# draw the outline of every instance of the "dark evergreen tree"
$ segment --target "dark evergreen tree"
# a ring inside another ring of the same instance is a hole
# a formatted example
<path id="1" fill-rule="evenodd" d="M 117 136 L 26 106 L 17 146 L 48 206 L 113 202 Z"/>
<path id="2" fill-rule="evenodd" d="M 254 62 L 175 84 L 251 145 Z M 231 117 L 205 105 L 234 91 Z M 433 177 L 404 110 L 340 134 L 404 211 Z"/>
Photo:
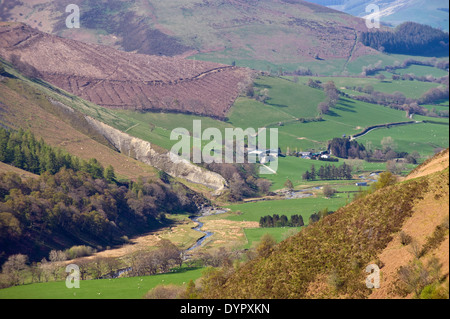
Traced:
<path id="1" fill-rule="evenodd" d="M 316 170 L 314 165 L 312 165 L 310 174 L 310 178 L 311 180 L 315 180 L 316 178 Z"/>
<path id="2" fill-rule="evenodd" d="M 116 177 L 114 169 L 110 164 L 108 167 L 106 167 L 104 174 L 105 174 L 105 178 L 108 183 L 114 183 L 116 181 Z"/>

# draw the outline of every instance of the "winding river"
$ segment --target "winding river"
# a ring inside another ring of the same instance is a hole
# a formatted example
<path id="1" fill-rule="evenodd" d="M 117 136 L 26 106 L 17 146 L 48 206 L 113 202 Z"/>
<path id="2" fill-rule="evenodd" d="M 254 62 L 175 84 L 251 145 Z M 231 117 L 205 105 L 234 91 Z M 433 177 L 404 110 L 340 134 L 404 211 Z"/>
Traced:
<path id="1" fill-rule="evenodd" d="M 201 210 L 201 215 L 199 216 L 191 216 L 190 218 L 193 222 L 197 223 L 197 225 L 193 230 L 197 231 L 203 234 L 203 236 L 199 239 L 198 239 L 196 243 L 184 252 L 188 253 L 199 247 L 204 243 L 207 238 L 211 237 L 214 233 L 206 231 L 200 230 L 204 227 L 204 223 L 200 222 L 200 218 L 213 215 L 223 214 L 229 211 L 227 211 L 227 210 L 208 207 Z"/>

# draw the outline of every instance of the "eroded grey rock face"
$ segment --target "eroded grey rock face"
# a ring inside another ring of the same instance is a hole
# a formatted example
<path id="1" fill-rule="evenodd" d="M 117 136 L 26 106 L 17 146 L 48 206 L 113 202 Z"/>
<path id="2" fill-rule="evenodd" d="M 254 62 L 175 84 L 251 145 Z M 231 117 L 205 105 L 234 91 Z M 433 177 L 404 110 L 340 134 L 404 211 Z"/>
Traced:
<path id="1" fill-rule="evenodd" d="M 125 133 L 86 115 L 86 120 L 113 145 L 122 153 L 127 155 L 137 160 L 163 171 L 173 177 L 182 178 L 190 182 L 201 184 L 214 189 L 216 194 L 219 194 L 228 187 L 226 180 L 221 175 L 204 169 L 176 155 L 170 153 L 169 151 L 159 152 L 148 142 Z"/>

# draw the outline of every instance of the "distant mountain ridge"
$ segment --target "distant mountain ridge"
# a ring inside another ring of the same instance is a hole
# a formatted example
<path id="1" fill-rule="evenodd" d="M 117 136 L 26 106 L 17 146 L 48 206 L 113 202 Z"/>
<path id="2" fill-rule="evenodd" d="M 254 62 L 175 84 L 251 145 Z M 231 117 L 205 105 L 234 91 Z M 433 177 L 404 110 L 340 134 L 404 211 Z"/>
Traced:
<path id="1" fill-rule="evenodd" d="M 363 17 L 367 16 L 370 12 L 366 12 L 366 6 L 369 4 L 375 4 L 379 6 L 380 10 L 380 21 L 395 26 L 408 21 L 429 25 L 443 30 L 448 31 L 449 17 L 448 13 L 449 7 L 448 1 L 442 0 L 376 0 L 368 2 L 361 0 L 308 0 L 311 2 L 348 13 L 356 16 Z"/>

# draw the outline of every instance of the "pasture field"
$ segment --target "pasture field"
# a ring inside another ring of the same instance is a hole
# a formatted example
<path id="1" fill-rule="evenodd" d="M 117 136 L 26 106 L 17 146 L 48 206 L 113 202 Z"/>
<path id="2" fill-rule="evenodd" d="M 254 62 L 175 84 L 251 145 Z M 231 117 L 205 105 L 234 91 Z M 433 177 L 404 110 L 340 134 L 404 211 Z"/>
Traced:
<path id="1" fill-rule="evenodd" d="M 346 71 L 351 74 L 360 74 L 362 71 L 362 67 L 370 65 L 374 65 L 380 61 L 382 67 L 390 65 L 393 65 L 397 63 L 401 63 L 406 60 L 411 59 L 422 61 L 430 60 L 430 57 L 418 56 L 412 56 L 400 54 L 382 54 L 378 54 L 368 55 L 361 56 L 356 58 L 349 62 L 347 66 Z M 448 60 L 448 56 L 443 58 L 439 58 L 436 60 Z M 320 75 L 325 75 L 324 73 Z"/>
<path id="2" fill-rule="evenodd" d="M 233 221 L 253 221 L 258 222 L 262 216 L 277 214 L 281 215 L 285 215 L 289 218 L 295 214 L 302 215 L 306 226 L 311 215 L 326 208 L 331 211 L 333 211 L 347 204 L 349 200 L 346 194 L 335 194 L 332 198 L 328 199 L 321 196 L 314 196 L 306 198 L 296 199 L 277 200 L 252 202 L 250 203 L 235 204 L 227 206 L 234 213 L 226 218 Z M 241 212 L 238 214 L 235 212 Z"/>
<path id="3" fill-rule="evenodd" d="M 448 75 L 448 74 L 449 73 L 444 70 L 429 66 L 421 65 L 411 65 L 403 69 L 399 69 L 395 70 L 395 74 L 411 74 L 411 73 L 417 76 L 426 76 L 430 75 L 436 77 L 442 77 Z"/>
<path id="4" fill-rule="evenodd" d="M 325 99 L 325 95 L 322 91 L 313 89 L 307 86 L 292 82 L 282 78 L 268 77 L 267 76 L 256 79 L 254 87 L 256 96 L 264 89 L 268 89 L 268 98 L 266 103 L 259 102 L 253 99 L 245 98 L 238 99 L 235 104 L 229 112 L 229 122 L 236 127 L 252 127 L 257 128 L 271 125 L 286 121 L 292 121 L 297 118 L 306 117 L 304 118 L 317 116 L 317 105 Z"/>
<path id="5" fill-rule="evenodd" d="M 233 126 L 254 127 L 277 127 L 279 132 L 279 147 L 285 152 L 288 146 L 291 150 L 308 150 L 312 149 L 323 150 L 330 139 L 344 135 L 352 135 L 371 125 L 402 121 L 406 121 L 405 112 L 387 108 L 382 106 L 361 102 L 346 98 L 341 99 L 336 107 L 327 115 L 323 116 L 324 121 L 303 123 L 297 119 L 317 116 L 317 106 L 325 97 L 322 91 L 310 88 L 301 83 L 291 83 L 281 79 L 266 77 L 256 82 L 255 89 L 267 88 L 269 98 L 266 104 L 247 98 L 239 98 L 229 113 L 229 121 Z M 353 84 L 360 79 L 348 78 L 325 78 L 342 82 L 336 86 Z M 376 79 L 361 79 L 367 80 L 367 84 L 376 84 L 388 88 L 388 84 L 381 83 Z M 404 88 L 405 95 L 412 92 L 417 92 L 416 87 L 410 85 Z M 420 94 L 427 91 L 429 87 L 422 86 Z M 295 101 L 290 101 L 288 96 L 295 97 Z M 310 77 L 302 77 L 304 83 Z M 422 81 L 413 84 L 423 86 Z M 391 92 L 402 89 L 398 87 Z M 403 85 L 402 81 L 395 81 Z M 285 82 L 290 83 L 287 87 Z"/>
<path id="6" fill-rule="evenodd" d="M 365 93 L 359 92 L 351 89 L 347 89 L 344 87 L 364 87 L 367 85 L 371 85 L 375 91 L 379 91 L 384 93 L 391 94 L 397 91 L 403 93 L 408 98 L 419 98 L 420 96 L 431 88 L 442 86 L 438 83 L 415 81 L 393 80 L 389 77 L 393 74 L 389 74 L 385 80 L 381 80 L 371 77 L 362 78 L 342 77 L 321 77 L 303 76 L 298 78 L 298 83 L 306 84 L 309 79 L 318 80 L 324 83 L 329 81 L 333 81 L 338 89 L 350 95 L 365 95 Z M 293 77 L 286 77 L 289 79 L 293 79 Z"/>
<path id="7" fill-rule="evenodd" d="M 374 147 L 381 147 L 381 141 L 384 137 L 388 136 L 392 137 L 397 145 L 397 151 L 413 152 L 417 151 L 424 157 L 434 155 L 434 150 L 437 148 L 447 148 L 449 145 L 449 126 L 444 119 L 436 119 L 444 124 L 424 123 L 387 128 L 378 129 L 370 132 L 357 140 L 365 145 L 368 141 L 372 142 Z"/>
<path id="8" fill-rule="evenodd" d="M 317 170 L 320 166 L 333 165 L 337 167 L 341 166 L 344 162 L 353 167 L 353 175 L 362 175 L 374 172 L 385 171 L 386 169 L 386 163 L 373 163 L 362 160 L 346 160 L 340 159 L 339 162 L 329 162 L 305 159 L 292 156 L 278 158 L 278 169 L 276 174 L 266 175 L 261 175 L 272 182 L 271 190 L 274 191 L 284 188 L 284 184 L 287 179 L 291 180 L 295 189 L 306 189 L 329 184 L 335 187 L 340 187 L 343 185 L 353 185 L 360 180 L 356 176 L 351 180 L 328 180 L 304 181 L 302 177 L 306 170 L 310 171 L 313 164 Z M 409 164 L 405 167 L 405 173 L 413 169 L 417 165 Z"/>
<path id="9" fill-rule="evenodd" d="M 438 111 L 449 111 L 449 102 L 448 100 L 446 101 L 442 101 L 441 103 L 433 105 L 421 105 L 424 107 L 430 110 L 434 109 L 434 108 Z"/>
<path id="10" fill-rule="evenodd" d="M 302 180 L 302 176 L 306 171 L 311 169 L 311 165 L 320 166 L 320 163 L 325 163 L 314 160 L 310 160 L 289 156 L 287 157 L 282 157 L 278 158 L 278 169 L 276 174 L 262 176 L 272 182 L 271 190 L 276 190 L 284 188 L 283 186 L 287 179 L 291 180 L 294 186 L 294 187 L 306 182 Z"/>
<path id="11" fill-rule="evenodd" d="M 148 291 L 161 284 L 170 284 L 181 285 L 186 284 L 191 280 L 199 279 L 204 268 L 182 268 L 173 273 L 148 276 L 111 279 L 88 280 L 80 281 L 80 289 L 68 289 L 63 281 L 30 284 L 26 285 L 12 287 L 0 290 L 0 299 L 97 299 L 142 299 Z"/>
<path id="12" fill-rule="evenodd" d="M 314 149 L 323 150 L 326 146 L 328 141 L 335 137 L 347 136 L 355 134 L 359 132 L 364 128 L 369 126 L 394 122 L 399 122 L 407 120 L 403 111 L 394 110 L 378 105 L 370 104 L 345 98 L 341 98 L 338 104 L 333 108 L 329 114 L 323 116 L 324 121 L 303 123 L 297 122 L 288 123 L 279 127 L 279 145 L 284 152 L 288 146 L 292 150 L 307 150 L 311 148 L 311 144 L 315 145 Z"/>
<path id="13" fill-rule="evenodd" d="M 210 127 L 218 128 L 224 137 L 225 128 L 241 127 L 246 128 L 277 127 L 279 132 L 279 145 L 282 151 L 286 151 L 288 146 L 291 150 L 322 150 L 326 148 L 327 141 L 335 137 L 339 137 L 345 134 L 350 135 L 359 132 L 366 126 L 407 120 L 404 112 L 391 109 L 381 106 L 343 98 L 329 115 L 323 116 L 324 121 L 300 123 L 297 118 L 317 116 L 317 104 L 325 98 L 323 91 L 310 88 L 302 83 L 294 83 L 285 79 L 270 77 L 261 77 L 255 81 L 255 93 L 267 87 L 268 97 L 266 104 L 244 97 L 239 98 L 229 112 L 229 120 L 226 122 L 200 116 L 182 114 L 142 112 L 106 109 L 74 97 L 67 104 L 80 111 L 104 122 L 131 135 L 148 141 L 165 149 L 170 149 L 177 141 L 170 141 L 170 134 L 173 129 L 178 127 L 185 128 L 191 131 L 193 120 L 202 120 L 202 129 Z M 344 81 L 356 80 L 349 78 L 332 78 Z M 426 126 L 428 135 L 432 133 L 432 126 Z M 373 83 L 373 79 L 362 79 Z M 414 86 L 407 89 L 414 92 Z M 343 85 L 349 82 L 344 82 L 337 85 Z M 306 76 L 302 81 L 307 81 Z M 429 153 L 428 149 L 423 152 Z"/>

